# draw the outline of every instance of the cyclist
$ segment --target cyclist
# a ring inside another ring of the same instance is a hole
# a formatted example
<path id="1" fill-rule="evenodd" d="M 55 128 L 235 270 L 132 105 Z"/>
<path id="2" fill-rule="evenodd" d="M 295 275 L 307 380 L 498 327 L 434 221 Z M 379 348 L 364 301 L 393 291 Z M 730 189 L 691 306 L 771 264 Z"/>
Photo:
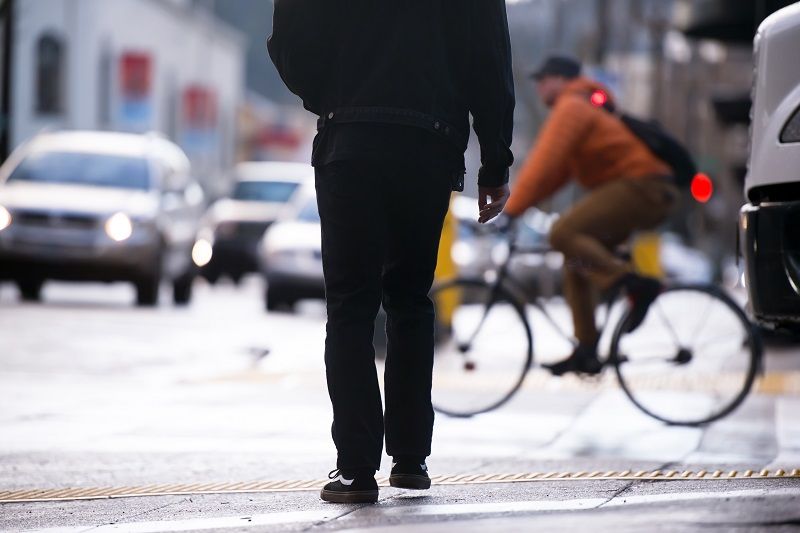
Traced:
<path id="1" fill-rule="evenodd" d="M 604 86 L 580 75 L 581 64 L 571 57 L 551 56 L 531 76 L 536 82 L 538 95 L 551 112 L 540 133 L 538 141 L 523 164 L 504 212 L 512 218 L 522 215 L 528 208 L 548 198 L 573 178 L 589 192 L 558 219 L 549 235 L 551 246 L 565 255 L 564 278 L 565 297 L 571 309 L 577 346 L 568 359 L 546 366 L 555 376 L 569 372 L 598 373 L 602 366 L 596 353 L 599 335 L 595 321 L 596 291 L 623 289 L 632 303 L 632 311 L 627 326 L 632 331 L 642 322 L 650 305 L 662 289 L 659 280 L 634 274 L 629 264 L 615 256 L 614 248 L 628 239 L 634 231 L 654 228 L 666 219 L 676 203 L 679 193 L 669 167 L 652 153 L 616 116 L 592 103 L 599 93 L 610 100 L 611 94 Z"/>

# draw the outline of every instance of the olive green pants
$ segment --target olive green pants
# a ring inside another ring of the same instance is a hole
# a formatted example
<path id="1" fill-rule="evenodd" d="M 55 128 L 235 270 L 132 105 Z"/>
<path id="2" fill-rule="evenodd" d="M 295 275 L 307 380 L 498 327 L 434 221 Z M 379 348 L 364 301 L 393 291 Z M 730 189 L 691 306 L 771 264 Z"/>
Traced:
<path id="1" fill-rule="evenodd" d="M 596 292 L 608 289 L 632 269 L 631 265 L 614 255 L 614 249 L 627 240 L 636 231 L 651 229 L 661 224 L 668 216 L 678 200 L 679 191 L 669 180 L 659 177 L 634 179 L 619 179 L 594 189 L 562 215 L 554 225 L 550 234 L 551 246 L 564 254 L 564 293 L 572 312 L 575 336 L 581 344 L 591 344 L 597 342 L 598 334 L 595 318 Z"/>

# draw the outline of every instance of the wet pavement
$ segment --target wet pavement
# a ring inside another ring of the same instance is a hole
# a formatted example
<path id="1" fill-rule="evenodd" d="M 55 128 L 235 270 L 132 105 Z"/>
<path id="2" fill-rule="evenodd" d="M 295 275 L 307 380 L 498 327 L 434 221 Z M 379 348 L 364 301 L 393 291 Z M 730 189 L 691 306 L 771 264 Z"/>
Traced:
<path id="1" fill-rule="evenodd" d="M 323 479 L 336 460 L 329 436 L 330 413 L 322 365 L 324 309 L 317 303 L 303 303 L 296 315 L 264 312 L 259 280 L 248 279 L 241 287 L 197 285 L 196 299 L 189 308 L 135 309 L 132 290 L 125 286 L 49 284 L 42 304 L 20 304 L 11 286 L 0 287 L 0 425 L 0 492 L 76 488 L 122 488 L 172 485 L 173 492 L 186 486 Z M 315 530 L 396 531 L 412 524 L 425 524 L 425 531 L 492 531 L 593 529 L 623 531 L 791 530 L 800 524 L 800 479 L 758 479 L 761 469 L 789 474 L 800 466 L 800 398 L 796 375 L 800 369 L 800 347 L 785 344 L 767 349 L 767 384 L 731 416 L 706 428 L 668 427 L 639 413 L 615 386 L 611 375 L 598 382 L 551 378 L 535 369 L 521 394 L 500 410 L 470 419 L 437 418 L 430 468 L 432 475 L 586 473 L 583 479 L 477 484 L 464 477 L 459 484 L 437 486 L 422 495 L 384 488 L 377 506 L 334 506 L 319 501 L 316 490 L 261 493 L 195 494 L 0 504 L 0 530 L 59 528 L 64 531 Z M 657 471 L 708 472 L 702 479 L 652 481 L 640 479 L 591 479 L 589 472 Z M 536 352 L 545 360 L 563 356 L 564 344 L 540 334 Z M 388 474 L 388 457 L 379 475 Z"/>

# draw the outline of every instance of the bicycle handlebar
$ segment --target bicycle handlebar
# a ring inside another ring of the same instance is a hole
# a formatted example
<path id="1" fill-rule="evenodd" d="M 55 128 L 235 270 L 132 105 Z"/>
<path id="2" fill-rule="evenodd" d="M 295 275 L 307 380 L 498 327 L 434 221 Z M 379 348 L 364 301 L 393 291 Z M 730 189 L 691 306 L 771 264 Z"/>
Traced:
<path id="1" fill-rule="evenodd" d="M 493 234 L 502 236 L 508 243 L 511 251 L 511 255 L 522 253 L 523 254 L 544 254 L 555 250 L 547 243 L 539 245 L 529 246 L 521 246 L 516 242 L 519 232 L 518 225 L 521 223 L 517 221 L 512 221 L 506 226 L 502 226 L 496 223 L 478 224 L 479 231 L 487 235 Z"/>

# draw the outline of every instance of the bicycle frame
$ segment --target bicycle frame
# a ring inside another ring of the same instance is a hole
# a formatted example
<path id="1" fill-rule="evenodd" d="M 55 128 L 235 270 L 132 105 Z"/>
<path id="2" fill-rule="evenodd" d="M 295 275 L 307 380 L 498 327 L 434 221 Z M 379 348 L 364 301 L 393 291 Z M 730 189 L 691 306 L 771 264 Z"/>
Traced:
<path id="1" fill-rule="evenodd" d="M 630 303 L 621 297 L 624 293 L 623 287 L 616 287 L 601 300 L 598 306 L 606 311 L 599 321 L 599 331 L 604 351 L 600 358 L 603 367 L 613 366 L 621 388 L 635 406 L 648 415 L 665 423 L 686 426 L 695 426 L 708 423 L 724 416 L 740 405 L 749 392 L 757 374 L 762 368 L 762 346 L 759 336 L 738 304 L 720 288 L 707 284 L 672 283 L 664 287 L 663 293 L 686 291 L 705 295 L 709 306 L 713 302 L 728 310 L 736 324 L 743 329 L 742 346 L 735 348 L 750 358 L 746 367 L 741 367 L 743 381 L 735 394 L 713 411 L 693 413 L 687 417 L 661 412 L 661 408 L 655 409 L 641 397 L 634 381 L 628 381 L 623 371 L 623 363 L 631 360 L 620 345 L 621 338 L 628 333 Z M 538 310 L 559 336 L 574 345 L 578 344 L 549 312 L 547 299 L 541 296 L 529 298 L 523 282 L 515 277 L 511 267 L 513 258 L 523 253 L 541 254 L 553 251 L 550 247 L 522 248 L 516 241 L 513 234 L 506 238 L 508 254 L 486 272 L 481 279 L 457 278 L 443 283 L 443 288 L 455 287 L 467 289 L 474 287 L 484 291 L 481 298 L 470 300 L 468 304 L 482 306 L 483 314 L 467 340 L 454 335 L 457 351 L 466 359 L 474 342 L 496 303 L 513 307 L 515 316 L 522 321 L 527 335 L 526 353 L 527 361 L 508 389 L 491 402 L 480 407 L 464 409 L 448 407 L 435 407 L 438 411 L 454 416 L 470 416 L 497 408 L 509 400 L 520 388 L 534 361 L 533 333 L 527 308 L 531 306 Z M 667 320 L 667 326 L 674 343 L 663 362 L 680 366 L 688 364 L 695 358 L 694 349 L 691 345 L 703 323 L 693 323 L 695 331 L 689 345 L 684 344 Z M 468 372 L 476 369 L 475 361 L 463 366 Z M 666 311 L 658 306 L 662 319 Z M 484 346 L 483 355 L 491 357 L 491 353 L 487 353 Z M 706 318 L 711 314 L 703 311 Z M 645 332 L 644 339 L 650 339 Z"/>
<path id="2" fill-rule="evenodd" d="M 511 261 L 516 255 L 528 253 L 535 254 L 541 254 L 555 251 L 548 246 L 525 248 L 519 247 L 513 235 L 508 238 L 508 254 L 504 261 L 497 268 L 494 280 L 490 282 L 491 287 L 492 300 L 487 302 L 486 313 L 496 301 L 500 291 L 504 290 L 518 300 L 519 304 L 524 308 L 530 305 L 537 309 L 554 330 L 574 347 L 578 345 L 578 341 L 563 329 L 553 317 L 547 309 L 546 299 L 540 296 L 530 299 L 525 296 L 525 291 L 520 281 L 514 277 L 510 270 Z M 615 303 L 619 300 L 622 291 L 617 288 L 603 298 L 597 308 L 604 308 L 604 318 L 598 326 L 600 338 L 604 335 L 611 322 L 611 313 Z M 604 364 L 609 362 L 607 355 L 604 359 Z"/>

